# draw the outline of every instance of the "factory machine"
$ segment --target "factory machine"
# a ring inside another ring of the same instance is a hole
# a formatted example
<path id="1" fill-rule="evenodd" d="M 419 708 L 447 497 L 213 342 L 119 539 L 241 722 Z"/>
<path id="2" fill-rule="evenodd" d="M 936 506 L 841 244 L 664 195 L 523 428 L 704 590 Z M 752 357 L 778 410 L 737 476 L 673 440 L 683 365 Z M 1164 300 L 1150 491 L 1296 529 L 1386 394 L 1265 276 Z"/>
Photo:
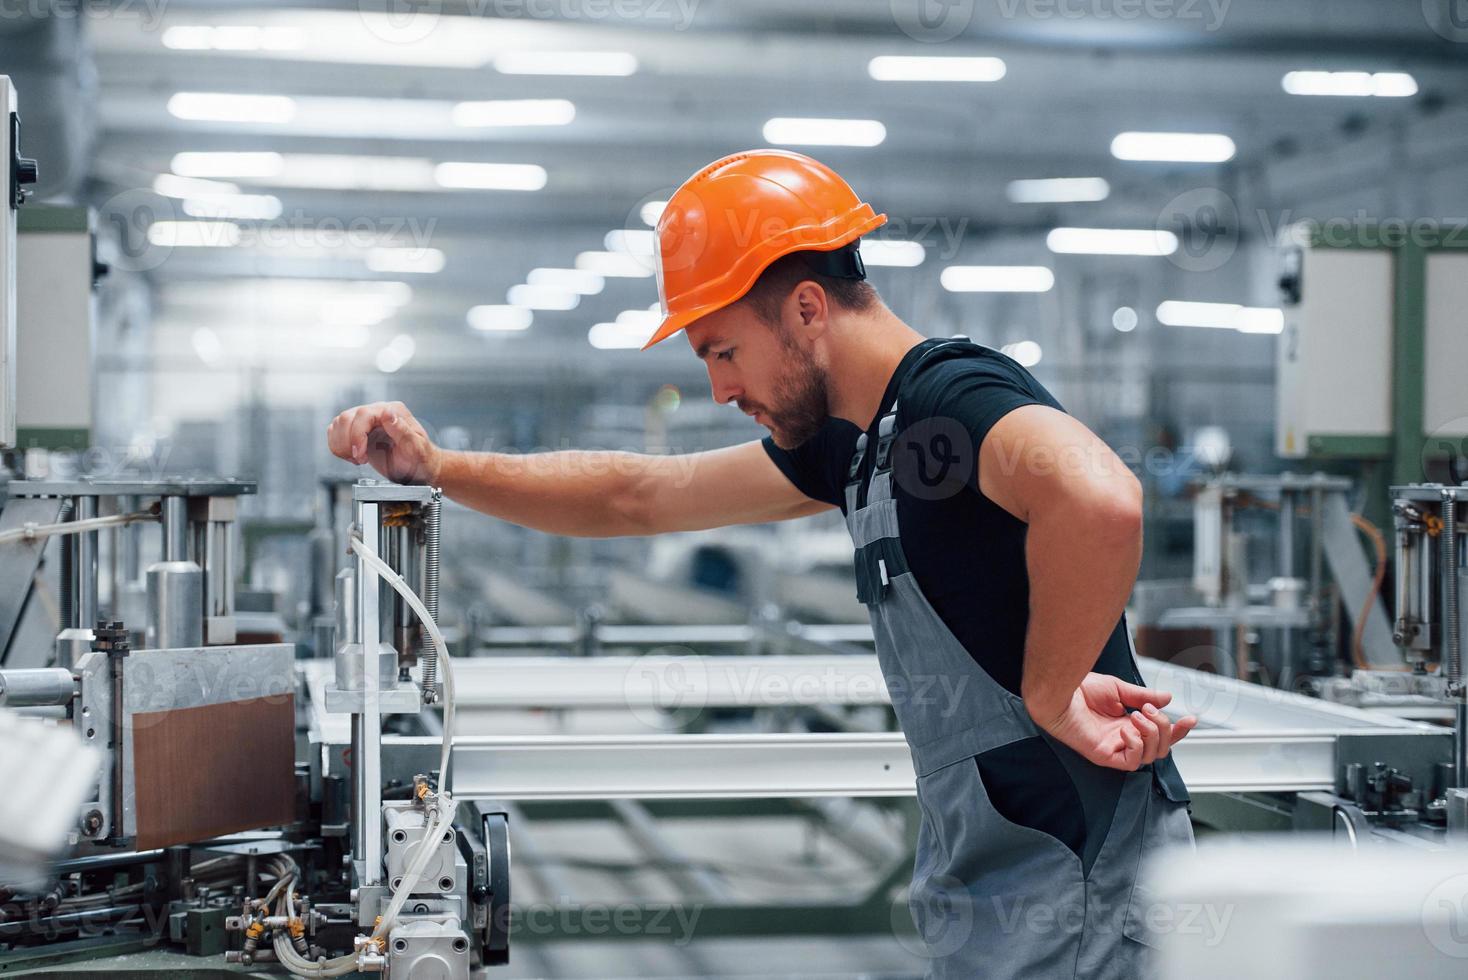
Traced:
<path id="1" fill-rule="evenodd" d="M 97 777 L 69 820 L 69 853 L 38 875 L 39 885 L 0 891 L 0 969 L 12 972 L 62 956 L 141 948 L 209 955 L 250 967 L 314 978 L 375 971 L 398 977 L 460 977 L 508 958 L 508 828 L 504 810 L 482 802 L 459 806 L 445 787 L 452 747 L 452 676 L 436 623 L 440 494 L 429 488 L 359 484 L 352 488 L 353 521 L 336 588 L 330 676 L 312 705 L 300 704 L 294 644 L 237 644 L 232 599 L 236 500 L 255 487 L 234 481 L 12 482 L 0 521 L 0 564 L 7 582 L 0 614 L 12 663 L 35 656 L 13 629 L 40 586 L 37 571 L 53 538 L 60 571 L 59 622 L 51 665 L 0 670 L 0 706 L 72 728 L 100 761 Z M 383 727 L 439 704 L 445 708 L 438 749 L 385 772 L 382 755 Z M 154 525 L 159 557 L 142 573 L 145 619 L 130 623 L 115 614 L 129 605 L 129 558 L 147 550 Z M 331 716 L 350 734 L 334 746 L 307 739 L 302 718 L 314 711 Z M 19 824 L 23 808 L 10 806 L 0 833 L 0 851 Z"/>
<path id="2" fill-rule="evenodd" d="M 1390 696 L 1423 698 L 1446 707 L 1452 712 L 1452 736 L 1448 745 L 1439 744 L 1426 753 L 1394 763 L 1363 759 L 1342 767 L 1336 794 L 1323 794 L 1307 801 L 1330 813 L 1330 819 L 1353 837 L 1364 830 L 1385 827 L 1431 838 L 1442 828 L 1453 838 L 1468 834 L 1468 697 L 1463 674 L 1464 642 L 1468 633 L 1462 601 L 1468 569 L 1463 560 L 1464 500 L 1468 498 L 1468 486 L 1416 484 L 1391 487 L 1395 538 L 1395 580 L 1392 637 L 1403 659 L 1394 669 L 1367 668 L 1353 671 L 1349 683 L 1358 690 Z"/>

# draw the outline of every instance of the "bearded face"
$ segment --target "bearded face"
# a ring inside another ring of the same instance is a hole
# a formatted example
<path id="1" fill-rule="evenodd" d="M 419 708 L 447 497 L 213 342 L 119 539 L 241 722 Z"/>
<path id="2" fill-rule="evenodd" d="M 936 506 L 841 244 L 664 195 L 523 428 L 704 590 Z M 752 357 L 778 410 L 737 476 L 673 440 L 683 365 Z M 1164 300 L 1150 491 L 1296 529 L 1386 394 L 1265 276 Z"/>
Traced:
<path id="1" fill-rule="evenodd" d="M 749 413 L 756 413 L 769 430 L 776 445 L 791 450 L 815 436 L 829 415 L 827 376 L 808 351 L 796 343 L 787 328 L 782 325 L 773 325 L 772 329 L 779 340 L 784 355 L 783 366 L 772 380 L 770 387 L 771 394 L 767 402 L 756 402 L 745 397 L 738 401 L 739 407 Z"/>

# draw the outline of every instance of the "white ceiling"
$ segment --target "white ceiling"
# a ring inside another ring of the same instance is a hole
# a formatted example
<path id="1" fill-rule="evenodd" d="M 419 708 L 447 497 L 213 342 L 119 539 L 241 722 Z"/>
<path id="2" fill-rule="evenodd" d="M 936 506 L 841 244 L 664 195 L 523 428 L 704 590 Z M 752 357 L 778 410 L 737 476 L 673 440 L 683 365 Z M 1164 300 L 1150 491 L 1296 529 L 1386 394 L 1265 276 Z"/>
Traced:
<path id="1" fill-rule="evenodd" d="M 638 213 L 710 159 L 762 144 L 761 125 L 772 116 L 870 117 L 886 125 L 887 140 L 876 148 L 811 148 L 892 219 L 892 237 L 922 237 L 930 258 L 915 270 L 881 270 L 885 281 L 929 289 L 945 262 L 996 237 L 1020 242 L 1058 224 L 1151 228 L 1166 201 L 1201 182 L 1223 188 L 1271 161 L 1348 146 L 1355 130 L 1389 126 L 1461 97 L 1468 37 L 1429 0 L 746 0 L 395 0 L 246 7 L 228 3 L 173 2 L 158 13 L 137 0 L 114 0 L 112 16 L 92 17 L 88 31 L 100 80 L 99 127 L 89 197 L 108 214 L 168 216 L 178 205 L 143 192 L 179 152 L 227 150 L 540 165 L 548 172 L 543 191 L 318 190 L 231 178 L 244 191 L 278 196 L 283 215 L 264 227 L 269 244 L 245 248 L 177 248 L 145 254 L 146 273 L 162 285 L 162 323 L 279 328 L 279 307 L 264 301 L 269 277 L 371 279 L 359 249 L 311 237 L 353 230 L 445 252 L 442 272 L 374 276 L 411 284 L 413 297 L 390 322 L 373 328 L 373 348 L 404 331 L 462 359 L 487 348 L 463 321 L 471 305 L 504 303 L 506 291 L 536 266 L 565 266 L 615 228 L 645 228 Z M 1211 131 L 1232 136 L 1239 156 L 1224 167 L 1125 163 L 1111 157 L 1110 140 L 1124 130 Z M 524 353 L 548 340 L 584 344 L 588 325 L 655 300 L 652 279 L 614 280 L 571 313 L 540 313 L 527 335 L 510 338 Z M 196 123 L 171 116 L 167 100 L 180 91 L 273 94 L 298 98 L 297 120 L 284 124 Z M 1279 84 L 1287 70 L 1411 71 L 1422 92 L 1408 99 L 1317 99 L 1286 95 Z M 1008 72 L 996 83 L 890 83 L 871 80 L 866 65 L 878 55 L 998 56 Z M 640 66 L 630 77 L 510 76 L 492 66 L 497 53 L 559 50 L 631 52 Z M 567 126 L 468 130 L 452 124 L 450 108 L 462 100 L 552 98 L 574 102 L 576 119 Z M 168 27 L 253 25 L 294 32 L 299 48 L 271 53 L 170 50 L 163 42 Z M 1014 178 L 1104 176 L 1113 190 L 1104 204 L 1012 205 L 1004 190 Z M 246 241 L 261 237 L 261 226 L 245 223 Z"/>

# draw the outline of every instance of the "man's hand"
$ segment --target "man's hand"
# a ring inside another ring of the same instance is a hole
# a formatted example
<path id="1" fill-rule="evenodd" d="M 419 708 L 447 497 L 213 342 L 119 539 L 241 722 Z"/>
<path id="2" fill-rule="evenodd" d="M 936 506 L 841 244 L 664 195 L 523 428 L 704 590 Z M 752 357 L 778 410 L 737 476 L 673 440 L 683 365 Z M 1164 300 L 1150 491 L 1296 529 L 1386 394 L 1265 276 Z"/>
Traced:
<path id="1" fill-rule="evenodd" d="M 442 450 L 435 446 L 422 426 L 401 402 L 385 402 L 361 406 L 344 411 L 333 420 L 328 429 L 329 449 L 338 457 L 356 464 L 369 463 L 379 474 L 397 483 L 437 485 L 442 465 Z"/>
<path id="2" fill-rule="evenodd" d="M 1196 716 L 1186 716 L 1173 722 L 1160 709 L 1170 702 L 1172 694 L 1133 685 L 1113 676 L 1093 672 L 1087 675 L 1066 706 L 1050 717 L 1033 717 L 1037 724 L 1058 740 L 1097 765 L 1131 771 L 1167 755 L 1171 747 L 1189 733 L 1197 724 Z"/>

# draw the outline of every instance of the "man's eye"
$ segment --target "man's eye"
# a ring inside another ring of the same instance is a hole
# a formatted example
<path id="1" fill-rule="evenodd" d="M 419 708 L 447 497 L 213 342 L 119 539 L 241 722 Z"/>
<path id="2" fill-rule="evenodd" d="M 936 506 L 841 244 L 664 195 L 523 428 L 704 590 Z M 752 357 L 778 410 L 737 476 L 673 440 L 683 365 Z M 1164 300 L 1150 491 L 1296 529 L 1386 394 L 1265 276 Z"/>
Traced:
<path id="1" fill-rule="evenodd" d="M 735 349 L 731 348 L 730 349 L 716 353 L 716 359 L 724 361 L 732 361 L 734 350 Z"/>

